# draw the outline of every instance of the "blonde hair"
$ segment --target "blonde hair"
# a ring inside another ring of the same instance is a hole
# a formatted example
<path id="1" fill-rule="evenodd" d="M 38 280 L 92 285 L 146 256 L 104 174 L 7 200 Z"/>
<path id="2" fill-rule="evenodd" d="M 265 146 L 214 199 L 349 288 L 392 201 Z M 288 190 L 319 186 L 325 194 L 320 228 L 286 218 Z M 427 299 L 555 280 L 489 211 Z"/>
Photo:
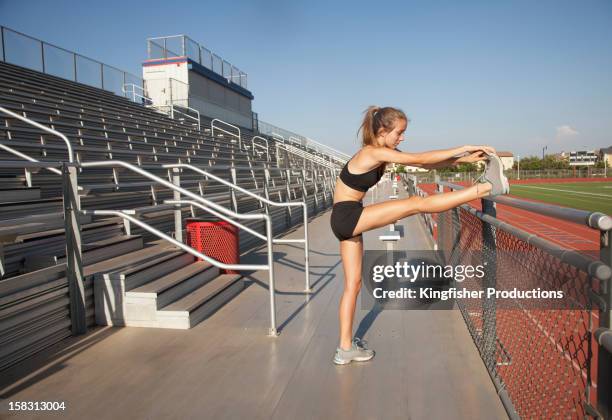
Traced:
<path id="1" fill-rule="evenodd" d="M 391 107 L 384 107 L 370 106 L 364 113 L 365 115 L 362 123 L 358 131 L 362 133 L 362 146 L 373 145 L 376 137 L 382 129 L 389 131 L 393 130 L 396 120 L 401 119 L 410 122 L 403 111 L 399 109 Z"/>

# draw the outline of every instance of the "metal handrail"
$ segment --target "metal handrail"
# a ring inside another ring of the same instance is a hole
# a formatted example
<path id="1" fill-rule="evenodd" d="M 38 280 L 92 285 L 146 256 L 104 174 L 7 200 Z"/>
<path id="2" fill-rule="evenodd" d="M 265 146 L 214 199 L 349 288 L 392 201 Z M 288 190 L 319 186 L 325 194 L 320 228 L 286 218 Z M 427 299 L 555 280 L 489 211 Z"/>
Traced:
<path id="1" fill-rule="evenodd" d="M 144 88 L 135 84 L 132 83 L 122 84 L 122 93 L 127 94 L 131 93 L 132 95 L 132 101 L 135 102 L 137 97 L 144 100 L 144 104 L 145 106 L 149 106 L 153 104 L 153 102 L 151 98 L 146 96 Z M 136 93 L 136 88 L 140 89 L 142 92 L 142 94 Z M 126 87 L 130 87 L 131 86 L 132 87 L 131 91 L 126 90 Z"/>
<path id="2" fill-rule="evenodd" d="M 612 218 L 604 213 L 588 211 L 529 201 L 503 196 L 498 196 L 494 197 L 483 197 L 487 200 L 517 208 L 560 219 L 587 226 L 602 231 L 608 231 L 612 229 Z M 465 187 L 445 181 L 438 181 L 436 184 L 457 190 L 466 188 Z"/>
<path id="3" fill-rule="evenodd" d="M 283 143 L 285 143 L 285 138 L 281 135 L 277 133 L 273 132 L 272 131 L 271 136 L 276 138 L 282 140 Z"/>
<path id="4" fill-rule="evenodd" d="M 71 143 L 66 136 L 59 132 L 53 129 L 38 123 L 28 118 L 18 114 L 3 107 L 0 107 L 0 111 L 1 111 L 7 114 L 24 122 L 61 138 L 66 144 L 68 151 L 69 162 L 74 162 L 73 152 Z"/>
<path id="5" fill-rule="evenodd" d="M 293 136 L 289 136 L 288 140 L 295 144 L 302 145 L 302 143 L 301 139 L 298 138 Z"/>
<path id="6" fill-rule="evenodd" d="M 188 118 L 195 120 L 197 123 L 198 131 L 201 131 L 201 125 L 200 112 L 197 110 L 193 108 L 186 106 L 175 106 L 172 102 L 170 105 L 171 115 L 170 115 L 173 120 L 175 118 L 174 115 L 175 112 L 182 115 L 186 116 Z M 187 109 L 196 113 L 197 114 L 197 118 L 177 109 L 175 110 L 176 107 L 179 107 Z"/>
<path id="7" fill-rule="evenodd" d="M 135 217 L 121 210 L 80 210 L 83 215 L 113 216 L 117 216 L 127 220 L 132 223 L 165 240 L 198 258 L 200 258 L 209 263 L 219 268 L 229 270 L 267 270 L 269 265 L 237 264 L 227 264 L 214 259 L 209 256 L 205 255 L 185 244 L 158 230 Z M 176 201 L 175 204 L 183 203 L 182 201 Z M 205 206 L 199 205 L 204 209 L 205 209 Z M 228 219 L 223 219 L 229 221 L 232 219 L 226 218 Z M 186 200 L 184 204 L 188 203 Z"/>
<path id="8" fill-rule="evenodd" d="M 312 154 L 289 144 L 278 144 L 277 142 L 276 148 L 282 148 L 286 151 L 295 155 L 301 157 L 319 165 L 324 166 L 328 168 L 332 168 L 336 169 L 337 165 L 331 163 L 318 156 Z"/>
<path id="9" fill-rule="evenodd" d="M 251 268 L 241 267 L 247 269 L 268 269 L 269 273 L 269 281 L 271 312 L 271 325 L 269 331 L 269 335 L 276 336 L 278 333 L 276 328 L 275 309 L 275 299 L 272 246 L 272 235 L 271 218 L 267 215 L 263 214 L 249 215 L 241 215 L 174 184 L 148 172 L 137 166 L 121 161 L 112 160 L 108 161 L 83 162 L 78 165 L 83 168 L 102 167 L 122 167 L 130 170 L 154 181 L 178 193 L 189 197 L 195 201 L 200 203 L 202 208 L 211 208 L 218 211 L 218 215 L 224 219 L 227 220 L 221 213 L 232 217 L 250 219 L 264 219 L 266 222 L 266 229 L 268 253 L 268 266 L 248 266 L 257 268 Z M 164 239 L 169 240 L 174 244 L 191 253 L 196 252 L 195 250 L 189 251 L 190 247 L 149 226 L 143 222 L 120 211 L 108 210 L 97 210 L 98 214 L 104 214 L 99 212 L 113 212 L 105 214 L 114 214 L 121 217 Z M 202 254 L 197 256 L 223 269 L 240 269 L 240 264 L 236 265 L 224 264 Z"/>
<path id="10" fill-rule="evenodd" d="M 252 145 L 253 151 L 255 150 L 255 146 L 257 146 L 265 150 L 266 152 L 268 162 L 270 161 L 269 150 L 269 145 L 268 140 L 263 137 L 256 135 L 252 137 Z M 265 141 L 266 145 L 265 147 L 254 142 L 256 138 Z"/>
<path id="11" fill-rule="evenodd" d="M 192 200 L 164 200 L 164 204 L 186 204 L 191 206 L 195 206 L 207 211 L 215 216 L 224 220 L 233 225 L 238 227 L 263 240 L 269 240 L 266 236 L 250 228 L 223 215 L 222 214 L 204 206 L 200 203 Z M 260 217 L 246 217 L 249 216 L 260 216 L 263 214 L 260 213 L 256 214 L 238 214 L 237 218 L 248 219 L 263 219 Z"/>
<path id="12" fill-rule="evenodd" d="M 240 128 L 236 126 L 217 118 L 216 118 L 211 121 L 211 134 L 214 138 L 214 132 L 215 128 L 218 130 L 230 135 L 234 136 L 238 138 L 239 146 L 240 149 L 242 149 L 241 138 L 241 133 Z M 219 127 L 215 127 L 215 122 L 223 123 L 224 124 L 237 130 L 238 132 L 238 136 L 234 133 L 232 133 Z"/>
<path id="13" fill-rule="evenodd" d="M 2 149 L 26 160 L 30 162 L 41 162 L 37 160 L 26 154 L 20 152 L 5 145 L 0 143 L 0 149 Z M 42 169 L 46 169 L 50 171 L 59 175 L 63 174 L 62 173 L 61 171 L 55 168 L 51 167 L 45 167 Z"/>
<path id="14" fill-rule="evenodd" d="M 301 202 L 285 202 L 283 203 L 271 201 L 237 185 L 221 178 L 195 166 L 188 164 L 181 163 L 179 164 L 166 164 L 162 165 L 163 168 L 170 169 L 178 168 L 189 169 L 223 184 L 233 189 L 243 193 L 266 204 L 277 207 L 286 207 L 299 206 L 303 207 L 304 239 L 272 239 L 272 243 L 304 243 L 305 257 L 304 268 L 305 266 L 305 291 L 310 291 L 309 272 L 309 256 L 308 233 L 308 212 L 306 198 Z"/>

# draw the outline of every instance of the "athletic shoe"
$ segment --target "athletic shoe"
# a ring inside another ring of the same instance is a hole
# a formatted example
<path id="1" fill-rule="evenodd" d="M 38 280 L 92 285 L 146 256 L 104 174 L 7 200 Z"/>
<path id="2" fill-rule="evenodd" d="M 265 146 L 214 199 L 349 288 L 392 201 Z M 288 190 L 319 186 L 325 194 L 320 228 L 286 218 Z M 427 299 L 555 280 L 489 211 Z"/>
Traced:
<path id="1" fill-rule="evenodd" d="M 365 343 L 358 338 L 353 338 L 351 349 L 347 350 L 343 350 L 341 347 L 337 347 L 333 362 L 338 365 L 344 365 L 349 363 L 353 361 L 367 361 L 373 358 L 375 353 L 373 350 L 367 349 L 364 347 Z"/>
<path id="2" fill-rule="evenodd" d="M 481 182 L 490 182 L 492 185 L 492 189 L 489 195 L 494 196 L 502 194 L 507 194 L 509 191 L 509 183 L 506 177 L 503 173 L 503 165 L 500 159 L 497 155 L 489 155 L 489 158 L 485 171 L 481 177 Z"/>

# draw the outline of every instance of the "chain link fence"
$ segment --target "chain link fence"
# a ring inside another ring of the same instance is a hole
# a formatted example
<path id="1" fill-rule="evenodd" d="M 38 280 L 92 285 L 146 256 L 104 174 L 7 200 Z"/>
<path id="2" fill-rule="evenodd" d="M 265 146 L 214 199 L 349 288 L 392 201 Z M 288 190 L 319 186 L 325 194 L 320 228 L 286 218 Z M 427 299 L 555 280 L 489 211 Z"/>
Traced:
<path id="1" fill-rule="evenodd" d="M 456 303 L 485 365 L 511 418 L 597 418 L 601 414 L 595 407 L 601 408 L 611 390 L 597 386 L 598 379 L 612 374 L 607 363 L 602 365 L 602 358 L 609 359 L 609 355 L 596 343 L 595 332 L 600 326 L 600 320 L 609 318 L 609 309 L 601 297 L 606 294 L 606 285 L 609 279 L 600 279 L 592 269 L 594 264 L 604 264 L 593 259 L 593 255 L 599 255 L 599 250 L 585 254 L 563 249 L 545 239 L 536 237 L 495 218 L 494 202 L 483 200 L 483 212 L 466 205 L 437 214 L 432 231 L 437 247 L 443 253 L 447 264 L 455 265 L 475 263 L 469 260 L 477 252 L 486 264 L 486 275 L 481 279 L 475 278 L 462 282 L 459 286 L 474 291 L 483 291 L 491 287 L 497 290 L 520 289 L 553 289 L 563 291 L 568 306 L 564 308 L 525 304 L 525 300 L 488 298 L 485 292 L 482 299 L 457 299 Z M 422 193 L 415 182 L 416 177 L 406 176 L 407 189 L 411 195 Z"/>

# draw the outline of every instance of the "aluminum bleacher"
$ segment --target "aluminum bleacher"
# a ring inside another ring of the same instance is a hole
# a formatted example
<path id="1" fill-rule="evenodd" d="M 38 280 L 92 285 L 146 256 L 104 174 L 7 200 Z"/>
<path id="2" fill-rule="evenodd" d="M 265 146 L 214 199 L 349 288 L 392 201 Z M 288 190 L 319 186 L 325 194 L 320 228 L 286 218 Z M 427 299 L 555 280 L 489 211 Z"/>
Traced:
<path id="1" fill-rule="evenodd" d="M 337 161 L 306 145 L 292 144 L 265 135 L 255 148 L 254 132 L 242 127 L 240 139 L 226 132 L 211 131 L 211 119 L 202 116 L 199 129 L 190 121 L 180 118 L 173 119 L 158 110 L 131 101 L 113 93 L 6 63 L 0 63 L 0 106 L 9 112 L 0 113 L 2 124 L 0 131 L 0 370 L 75 333 L 75 314 L 70 247 L 74 232 L 67 235 L 65 176 L 59 175 L 69 161 L 67 146 L 54 136 L 31 124 L 39 123 L 66 136 L 72 148 L 78 181 L 77 220 L 80 248 L 85 326 L 98 324 L 189 329 L 242 289 L 241 275 L 221 274 L 218 266 L 207 261 L 197 261 L 194 253 L 160 238 L 159 232 L 183 243 L 181 219 L 205 215 L 211 208 L 231 210 L 248 229 L 240 229 L 240 253 L 266 244 L 266 226 L 262 214 L 270 218 L 270 239 L 308 221 L 296 206 L 268 204 L 293 202 L 313 215 L 331 206 Z M 307 236 L 305 232 L 305 275 L 308 289 Z M 182 192 L 168 188 L 164 180 L 180 187 Z"/>

